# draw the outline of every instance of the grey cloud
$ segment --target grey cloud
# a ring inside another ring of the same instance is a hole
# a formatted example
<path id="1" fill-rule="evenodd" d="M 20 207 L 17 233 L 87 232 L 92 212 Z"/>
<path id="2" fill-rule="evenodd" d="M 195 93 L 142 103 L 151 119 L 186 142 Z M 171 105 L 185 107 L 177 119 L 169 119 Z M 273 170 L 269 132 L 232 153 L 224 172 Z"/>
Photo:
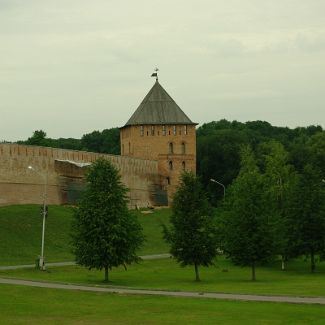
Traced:
<path id="1" fill-rule="evenodd" d="M 8 1 L 0 0 L 0 115 L 0 138 L 11 140 L 26 138 L 36 129 L 43 127 L 50 137 L 81 137 L 84 132 L 121 125 L 126 121 L 150 88 L 153 81 L 150 77 L 153 68 L 158 65 L 162 84 L 191 118 L 200 122 L 204 122 L 224 117 L 244 120 L 264 117 L 272 123 L 285 123 L 293 125 L 314 121 L 325 126 L 324 97 L 320 85 L 325 83 L 323 56 L 325 27 L 323 16 L 325 2 L 318 0 L 310 1 L 292 0 L 288 1 L 234 0 L 223 1 L 207 0 L 200 2 L 192 0 L 164 1 L 141 0 L 137 1 L 79 0 L 48 0 Z M 28 112 L 23 122 L 17 122 L 22 112 Z M 292 113 L 299 106 L 299 111 Z M 77 118 L 79 123 L 72 123 Z"/>

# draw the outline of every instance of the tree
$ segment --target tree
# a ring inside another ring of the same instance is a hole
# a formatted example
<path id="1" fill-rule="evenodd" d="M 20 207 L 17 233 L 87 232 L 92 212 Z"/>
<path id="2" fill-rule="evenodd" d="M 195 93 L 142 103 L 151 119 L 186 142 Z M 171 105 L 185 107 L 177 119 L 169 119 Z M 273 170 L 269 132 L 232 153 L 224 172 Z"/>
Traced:
<path id="1" fill-rule="evenodd" d="M 276 230 L 275 232 L 276 236 L 277 249 L 282 258 L 282 270 L 285 270 L 285 263 L 292 254 L 292 246 L 294 242 L 292 239 L 292 224 L 288 217 L 288 210 L 290 206 L 289 197 L 288 193 L 290 189 L 295 183 L 296 176 L 292 167 L 288 163 L 288 154 L 283 145 L 279 142 L 271 141 L 262 145 L 263 149 L 265 153 L 264 158 L 265 168 L 266 192 L 271 208 L 272 213 L 276 220 L 275 224 Z"/>
<path id="2" fill-rule="evenodd" d="M 272 223 L 272 219 L 269 213 L 267 196 L 265 194 L 265 181 L 257 166 L 252 152 L 249 147 L 243 147 L 241 157 L 241 169 L 239 175 L 235 180 L 228 191 L 228 193 L 221 217 L 221 232 L 223 235 L 223 248 L 226 254 L 235 264 L 245 266 L 251 266 L 252 272 L 252 281 L 256 280 L 255 268 L 257 264 L 269 261 L 275 255 L 274 238 L 274 228 Z"/>
<path id="3" fill-rule="evenodd" d="M 212 210 L 207 198 L 206 194 L 203 190 L 199 180 L 193 173 L 188 172 L 184 172 L 181 177 L 181 183 L 174 197 L 172 206 L 171 228 L 164 227 L 165 240 L 170 243 L 170 252 L 182 266 L 193 265 L 195 269 L 196 281 L 200 281 L 198 266 L 208 266 L 213 264 L 213 260 L 217 253 L 217 240 L 215 222 L 212 214 Z"/>
<path id="4" fill-rule="evenodd" d="M 126 265 L 139 260 L 136 251 L 141 245 L 144 239 L 141 227 L 136 218 L 128 209 L 126 195 L 128 190 L 122 183 L 117 169 L 108 161 L 103 159 L 99 159 L 91 165 L 86 177 L 87 184 L 78 208 L 76 209 L 73 227 L 73 245 L 76 262 L 91 269 L 93 268 L 105 270 L 105 281 L 108 282 L 108 270 L 121 265 Z"/>
<path id="5" fill-rule="evenodd" d="M 83 135 L 81 140 L 81 144 L 83 149 L 88 151 L 106 153 L 120 155 L 120 133 L 118 128 L 112 128 L 110 129 L 106 129 L 101 132 L 99 131 L 94 131 L 90 133 Z"/>
<path id="6" fill-rule="evenodd" d="M 290 213 L 291 235 L 294 239 L 294 250 L 296 255 L 303 255 L 310 256 L 310 262 L 311 272 L 315 272 L 316 266 L 316 255 L 325 256 L 325 192 L 324 183 L 322 183 L 322 173 L 313 165 L 307 164 L 302 174 L 300 174 L 297 182 L 291 193 L 291 206 Z"/>
<path id="7" fill-rule="evenodd" d="M 209 135 L 202 137 L 198 137 L 198 149 L 197 153 L 198 159 L 198 174 L 202 177 L 202 181 L 208 192 L 213 204 L 217 203 L 217 199 L 223 199 L 223 192 L 221 188 L 216 188 L 215 184 L 211 184 L 210 179 L 212 178 L 216 179 L 227 186 L 229 184 L 237 177 L 240 167 L 240 145 L 249 143 L 243 132 L 236 130 L 225 129 L 227 130 L 216 130 L 213 135 Z"/>
<path id="8" fill-rule="evenodd" d="M 47 146 L 47 141 L 48 143 L 46 136 L 46 132 L 42 130 L 37 130 L 33 132 L 33 136 L 29 138 L 28 139 L 25 143 L 29 145 L 36 145 L 43 146 Z"/>

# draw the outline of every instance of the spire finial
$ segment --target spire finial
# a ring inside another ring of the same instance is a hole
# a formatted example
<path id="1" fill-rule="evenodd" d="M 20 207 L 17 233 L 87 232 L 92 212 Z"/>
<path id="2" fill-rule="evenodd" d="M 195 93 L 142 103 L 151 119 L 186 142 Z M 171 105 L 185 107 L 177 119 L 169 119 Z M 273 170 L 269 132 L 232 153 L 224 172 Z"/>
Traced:
<path id="1" fill-rule="evenodd" d="M 159 69 L 157 67 L 153 70 L 156 72 L 152 73 L 151 77 L 156 77 L 156 81 L 158 81 L 158 73 Z"/>

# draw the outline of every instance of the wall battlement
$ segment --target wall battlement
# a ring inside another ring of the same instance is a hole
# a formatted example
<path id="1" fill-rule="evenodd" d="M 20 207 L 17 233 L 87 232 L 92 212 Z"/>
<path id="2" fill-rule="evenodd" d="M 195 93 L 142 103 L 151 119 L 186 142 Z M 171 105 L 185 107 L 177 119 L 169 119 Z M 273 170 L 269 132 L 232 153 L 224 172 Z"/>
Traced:
<path id="1" fill-rule="evenodd" d="M 69 179 L 73 178 L 64 167 L 58 168 L 57 161 L 73 161 L 79 163 L 90 163 L 101 157 L 109 160 L 119 169 L 123 182 L 130 190 L 130 206 L 146 206 L 153 203 L 153 196 L 155 188 L 159 187 L 158 165 L 158 161 L 112 155 L 63 149 L 5 143 L 0 145 L 0 205 L 32 203 L 41 203 L 43 198 L 44 189 L 44 185 L 47 181 L 47 202 L 50 204 L 62 204 L 67 203 L 62 184 L 63 179 Z M 32 166 L 32 170 L 27 167 Z"/>

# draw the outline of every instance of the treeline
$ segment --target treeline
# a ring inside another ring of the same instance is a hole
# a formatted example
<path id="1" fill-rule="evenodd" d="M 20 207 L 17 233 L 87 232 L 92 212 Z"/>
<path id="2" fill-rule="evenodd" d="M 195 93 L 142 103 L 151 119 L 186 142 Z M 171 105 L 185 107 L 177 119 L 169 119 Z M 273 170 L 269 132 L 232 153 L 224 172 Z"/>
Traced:
<path id="1" fill-rule="evenodd" d="M 90 133 L 83 135 L 81 139 L 69 138 L 62 138 L 56 139 L 48 138 L 45 131 L 41 130 L 36 130 L 31 137 L 26 140 L 18 141 L 19 144 L 24 144 L 66 149 L 87 151 L 91 152 L 95 152 L 111 154 L 118 155 L 120 154 L 120 147 L 119 128 L 112 128 L 110 129 L 106 129 L 102 131 L 94 131 Z"/>
<path id="2" fill-rule="evenodd" d="M 288 163 L 292 165 L 297 171 L 301 171 L 311 158 L 310 150 L 323 150 L 323 158 L 319 156 L 318 159 L 324 159 L 325 163 L 325 133 L 321 126 L 315 126 L 301 127 L 293 129 L 286 127 L 276 127 L 265 121 L 255 121 L 243 123 L 235 121 L 219 120 L 221 121 L 207 123 L 198 128 L 197 133 L 197 172 L 201 177 L 203 183 L 209 194 L 211 200 L 214 204 L 223 197 L 223 189 L 210 181 L 211 178 L 220 182 L 226 186 L 230 185 L 239 174 L 240 166 L 240 151 L 243 146 L 250 146 L 252 149 L 257 160 L 257 165 L 264 171 L 263 160 L 265 153 L 265 144 L 272 141 L 282 144 L 288 155 Z"/>
<path id="3" fill-rule="evenodd" d="M 293 129 L 274 127 L 266 122 L 259 121 L 243 123 L 223 121 L 207 123 L 198 129 L 198 173 L 201 177 L 213 203 L 218 207 L 218 221 L 220 244 L 224 252 L 235 263 L 241 265 L 250 265 L 252 269 L 252 279 L 255 279 L 255 266 L 269 261 L 277 256 L 282 256 L 282 269 L 288 259 L 306 255 L 310 260 L 311 272 L 315 271 L 316 261 L 325 257 L 325 133 L 320 126 Z M 210 180 L 214 179 L 226 187 L 225 198 L 222 186 Z"/>
<path id="4" fill-rule="evenodd" d="M 307 154 L 303 158 L 303 164 L 297 168 L 289 162 L 289 153 L 280 142 L 273 140 L 261 143 L 256 155 L 250 145 L 242 145 L 239 151 L 240 159 L 240 166 L 238 175 L 226 189 L 222 199 L 217 204 L 217 208 L 213 209 L 208 200 L 198 176 L 188 173 L 183 173 L 181 177 L 181 183 L 174 197 L 172 207 L 171 228 L 164 227 L 165 238 L 171 245 L 170 252 L 181 265 L 194 265 L 196 274 L 196 280 L 200 280 L 198 267 L 212 265 L 216 256 L 220 251 L 234 263 L 238 265 L 251 267 L 252 273 L 252 280 L 256 280 L 256 267 L 268 263 L 281 257 L 283 271 L 288 260 L 302 256 L 309 258 L 311 272 L 315 272 L 317 261 L 325 259 L 325 187 L 324 172 L 325 140 L 324 133 L 317 133 L 309 139 L 305 147 L 301 147 L 301 153 Z"/>
<path id="5" fill-rule="evenodd" d="M 265 263 L 278 256 L 282 257 L 282 269 L 285 269 L 285 262 L 292 258 L 303 256 L 310 257 L 311 272 L 315 271 L 316 261 L 325 257 L 325 182 L 324 178 L 325 138 L 324 132 L 313 135 L 299 150 L 302 165 L 295 166 L 289 162 L 289 153 L 281 143 L 274 140 L 262 143 L 256 155 L 250 146 L 243 146 L 240 151 L 240 167 L 239 174 L 227 188 L 225 200 L 219 206 L 218 223 L 221 246 L 234 263 L 241 265 L 252 266 L 252 279 L 255 279 L 255 267 L 260 264 Z"/>

